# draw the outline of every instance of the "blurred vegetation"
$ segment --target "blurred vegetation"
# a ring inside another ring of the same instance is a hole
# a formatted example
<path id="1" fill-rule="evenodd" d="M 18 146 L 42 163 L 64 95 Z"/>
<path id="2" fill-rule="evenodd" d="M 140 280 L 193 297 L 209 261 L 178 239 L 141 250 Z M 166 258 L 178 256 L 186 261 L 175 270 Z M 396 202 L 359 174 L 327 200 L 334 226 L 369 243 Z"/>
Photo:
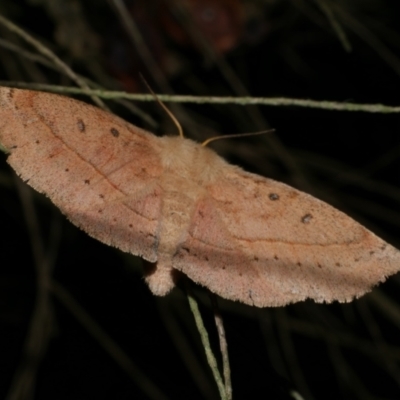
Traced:
<path id="1" fill-rule="evenodd" d="M 148 93 L 138 74 L 142 74 L 157 93 L 208 96 L 257 96 L 342 101 L 400 106 L 400 3 L 387 0 L 213 0 L 130 0 L 1 0 L 0 14 L 13 21 L 54 53 L 90 87 Z M 98 243 L 67 222 L 45 197 L 33 192 L 12 173 L 3 156 L 0 166 L 1 247 L 0 294 L 1 358 L 0 396 L 9 400 L 41 399 L 165 398 L 218 399 L 218 393 L 185 297 L 179 288 L 164 298 L 153 298 L 142 279 L 141 260 Z M 350 215 L 396 247 L 400 248 L 400 118 L 398 114 L 355 113 L 287 107 L 193 104 L 170 105 L 189 137 L 201 141 L 217 135 L 275 129 L 275 134 L 217 141 L 211 145 L 222 156 L 245 169 L 285 182 L 319 197 Z M 400 396 L 400 319 L 399 292 L 400 278 L 396 275 L 364 297 L 349 304 L 320 305 L 309 301 L 277 309 L 257 309 L 220 299 L 231 361 L 233 399 L 294 399 L 291 390 L 296 389 L 306 399 L 394 399 Z M 72 86 L 76 84 L 66 70 L 16 34 L 0 24 L 0 80 Z M 174 133 L 176 129 L 157 104 L 121 101 L 104 101 L 109 109 L 133 123 L 159 134 Z M 209 298 L 203 288 L 195 288 L 214 349 L 219 349 Z"/>

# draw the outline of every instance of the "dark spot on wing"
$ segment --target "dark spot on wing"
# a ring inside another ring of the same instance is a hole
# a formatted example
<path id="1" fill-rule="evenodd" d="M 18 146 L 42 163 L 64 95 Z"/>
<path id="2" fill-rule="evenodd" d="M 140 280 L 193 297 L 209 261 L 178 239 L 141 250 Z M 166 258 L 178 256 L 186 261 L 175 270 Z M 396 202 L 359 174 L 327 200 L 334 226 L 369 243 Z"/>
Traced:
<path id="1" fill-rule="evenodd" d="M 361 259 L 358 257 L 359 258 L 355 258 L 354 261 L 357 262 Z"/>
<path id="2" fill-rule="evenodd" d="M 322 268 L 321 264 L 319 263 L 316 265 L 320 268 Z"/>
<path id="3" fill-rule="evenodd" d="M 78 119 L 77 121 L 77 125 L 80 132 L 85 132 L 86 128 L 85 124 L 82 119 Z"/>
<path id="4" fill-rule="evenodd" d="M 207 261 L 209 261 L 209 260 L 208 256 L 206 256 L 203 258 Z"/>
<path id="5" fill-rule="evenodd" d="M 256 256 L 254 256 L 254 259 L 255 261 L 259 261 L 259 258 Z"/>
<path id="6" fill-rule="evenodd" d="M 342 266 L 341 265 L 341 264 L 337 262 L 334 264 L 338 267 Z"/>
<path id="7" fill-rule="evenodd" d="M 84 179 L 84 183 L 88 185 L 90 184 L 90 180 L 88 179 L 86 179 L 85 181 Z"/>
<path id="8" fill-rule="evenodd" d="M 15 93 L 15 89 L 13 88 L 11 88 L 8 93 L 8 95 L 9 99 L 13 99 Z"/>
<path id="9" fill-rule="evenodd" d="M 269 199 L 273 201 L 279 200 L 279 198 L 280 198 L 278 194 L 274 193 L 270 193 L 269 195 Z"/>
<path id="10" fill-rule="evenodd" d="M 129 224 L 129 227 L 132 228 L 134 226 L 131 224 Z"/>
<path id="11" fill-rule="evenodd" d="M 103 194 L 99 194 L 99 197 L 102 199 L 104 199 L 105 196 Z"/>
<path id="12" fill-rule="evenodd" d="M 99 209 L 98 212 L 98 213 L 102 213 L 103 211 L 103 209 Z"/>
<path id="13" fill-rule="evenodd" d="M 66 167 L 65 172 L 69 172 L 69 168 L 67 168 Z"/>
<path id="14" fill-rule="evenodd" d="M 305 214 L 301 219 L 301 222 L 305 224 L 308 224 L 311 220 L 314 217 L 309 213 Z"/>
<path id="15" fill-rule="evenodd" d="M 199 211 L 199 214 L 201 218 L 204 218 L 204 213 L 201 211 Z"/>
<path id="16" fill-rule="evenodd" d="M 227 268 L 224 266 L 221 268 L 224 270 Z"/>
<path id="17" fill-rule="evenodd" d="M 372 255 L 376 252 L 374 251 L 370 251 L 369 254 Z"/>
<path id="18" fill-rule="evenodd" d="M 381 250 L 385 250 L 387 246 L 387 244 L 383 244 L 381 247 Z"/>
<path id="19" fill-rule="evenodd" d="M 274 255 L 274 259 L 276 260 L 280 260 L 279 259 L 277 255 Z"/>
<path id="20" fill-rule="evenodd" d="M 36 144 L 40 144 L 40 141 L 38 140 L 35 141 Z"/>
<path id="21" fill-rule="evenodd" d="M 301 262 L 297 262 L 298 267 L 299 266 L 302 266 Z"/>
<path id="22" fill-rule="evenodd" d="M 116 128 L 111 128 L 110 133 L 111 131 L 111 133 L 114 137 L 118 137 L 120 133 L 119 132 Z"/>

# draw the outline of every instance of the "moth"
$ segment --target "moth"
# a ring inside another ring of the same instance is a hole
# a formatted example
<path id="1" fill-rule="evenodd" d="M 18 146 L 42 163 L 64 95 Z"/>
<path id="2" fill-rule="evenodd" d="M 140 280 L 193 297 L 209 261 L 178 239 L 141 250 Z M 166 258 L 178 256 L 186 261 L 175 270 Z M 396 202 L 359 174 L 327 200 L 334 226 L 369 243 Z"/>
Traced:
<path id="1" fill-rule="evenodd" d="M 369 291 L 372 287 L 400 269 L 400 252 L 348 216 L 316 198 L 284 184 L 243 170 L 226 162 L 213 151 L 191 140 L 179 137 L 158 137 L 115 116 L 82 102 L 54 94 L 1 87 L 0 92 L 0 146 L 9 154 L 7 160 L 21 178 L 38 191 L 49 197 L 71 222 L 102 242 L 143 258 L 154 264 L 154 268 L 147 272 L 146 281 L 154 295 L 166 295 L 175 285 L 178 271 L 222 297 L 260 307 L 280 306 L 310 298 L 318 302 L 347 302 Z"/>

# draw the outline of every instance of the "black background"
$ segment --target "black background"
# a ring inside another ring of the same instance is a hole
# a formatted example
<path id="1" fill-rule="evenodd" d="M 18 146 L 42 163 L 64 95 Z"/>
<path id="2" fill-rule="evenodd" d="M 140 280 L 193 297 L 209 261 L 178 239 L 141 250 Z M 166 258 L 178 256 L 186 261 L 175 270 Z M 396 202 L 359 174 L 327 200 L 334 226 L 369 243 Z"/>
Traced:
<path id="1" fill-rule="evenodd" d="M 0 239 L 0 397 L 16 393 L 12 385 L 21 370 L 27 372 L 27 380 L 17 380 L 17 388 L 28 387 L 29 399 L 111 399 L 150 398 L 107 352 L 71 312 L 73 300 L 62 301 L 60 292 L 65 289 L 99 326 L 93 330 L 106 333 L 167 398 L 214 399 L 219 398 L 184 294 L 179 288 L 163 299 L 152 296 L 142 279 L 141 260 L 97 242 L 67 222 L 49 200 L 27 188 L 14 175 L 0 155 Z M 258 18 L 248 18 L 233 50 L 208 55 L 196 45 L 176 43 L 151 8 L 168 9 L 173 6 L 137 0 L 134 16 L 148 46 L 171 89 L 180 94 L 238 96 L 221 65 L 225 62 L 236 75 L 234 83 L 240 82 L 252 96 L 303 98 L 398 105 L 400 84 L 400 7 L 397 1 L 244 1 L 239 4 L 240 13 L 254 6 Z M 251 132 L 274 127 L 275 134 L 217 141 L 212 147 L 232 163 L 303 189 L 347 213 L 393 245 L 400 248 L 400 185 L 400 119 L 398 114 L 378 114 L 285 107 L 218 105 L 183 105 L 184 114 L 173 108 L 187 135 L 200 141 L 218 134 Z M 234 399 L 264 398 L 285 400 L 294 387 L 307 399 L 397 399 L 400 393 L 399 278 L 397 274 L 365 297 L 350 304 L 318 305 L 310 301 L 277 309 L 257 309 L 223 300 L 219 301 L 225 323 L 231 363 Z M 130 75 L 141 92 L 148 92 L 136 78 L 140 71 L 156 92 L 167 92 L 131 45 L 110 1 L 20 1 L 2 0 L 0 12 L 41 40 L 77 72 L 100 82 L 96 67 L 108 78 L 100 83 L 111 89 L 125 88 Z M 26 60 L 23 56 L 0 46 L 0 80 L 73 85 L 64 75 Z M 33 333 L 30 325 L 38 303 L 34 253 L 38 250 L 37 240 L 44 245 L 44 255 L 38 257 L 39 264 L 48 259 L 59 289 L 48 298 L 50 322 L 36 324 Z M 106 102 L 116 113 L 160 135 L 175 129 L 155 104 L 135 103 L 153 116 L 159 126 L 152 126 L 112 102 Z M 195 288 L 214 348 L 219 348 L 209 300 L 204 288 Z M 318 4 L 327 4 L 346 34 L 353 51 L 346 52 Z M 37 53 L 21 39 L 0 26 L 0 39 Z M 33 353 L 27 357 L 23 346 L 32 339 Z M 62 28 L 70 35 L 62 42 L 56 32 Z M 290 166 L 281 156 L 286 153 L 294 163 Z M 40 328 L 48 326 L 49 340 Z"/>

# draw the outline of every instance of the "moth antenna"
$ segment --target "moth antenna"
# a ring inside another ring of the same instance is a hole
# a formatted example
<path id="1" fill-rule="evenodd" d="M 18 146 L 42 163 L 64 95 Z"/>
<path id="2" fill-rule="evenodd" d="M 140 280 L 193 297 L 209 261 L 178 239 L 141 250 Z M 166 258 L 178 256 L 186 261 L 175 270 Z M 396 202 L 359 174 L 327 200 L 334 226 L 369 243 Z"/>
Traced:
<path id="1" fill-rule="evenodd" d="M 252 136 L 264 134 L 269 133 L 271 133 L 275 131 L 275 129 L 268 129 L 270 130 L 266 130 L 257 132 L 241 133 L 233 134 L 221 135 L 210 138 L 206 140 L 201 144 L 204 148 L 206 146 L 211 142 L 217 140 L 231 138 L 235 138 Z"/>
<path id="2" fill-rule="evenodd" d="M 140 75 L 141 79 L 155 99 L 160 106 L 161 106 L 171 119 L 176 127 L 177 127 L 179 134 L 180 138 L 184 138 L 183 130 L 182 127 L 177 119 L 164 103 L 159 99 L 157 95 L 152 89 L 145 79 L 141 73 Z"/>

